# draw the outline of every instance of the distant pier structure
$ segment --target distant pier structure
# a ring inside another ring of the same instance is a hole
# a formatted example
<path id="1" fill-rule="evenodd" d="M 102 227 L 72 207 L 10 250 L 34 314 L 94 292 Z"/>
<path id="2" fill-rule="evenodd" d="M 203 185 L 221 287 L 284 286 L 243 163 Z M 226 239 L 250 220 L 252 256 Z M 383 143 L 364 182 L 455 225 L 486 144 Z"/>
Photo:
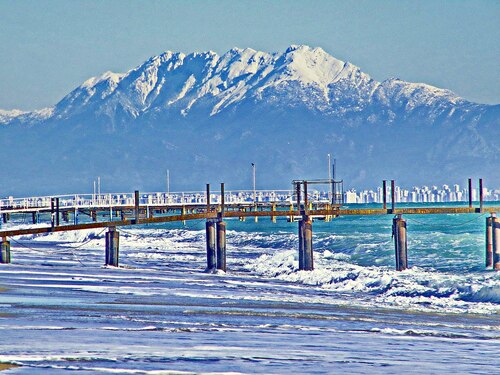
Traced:
<path id="1" fill-rule="evenodd" d="M 0 263 L 11 263 L 10 237 L 22 235 L 101 228 L 107 228 L 105 251 L 105 265 L 119 266 L 119 227 L 158 223 L 179 222 L 206 219 L 206 271 L 227 270 L 226 253 L 226 237 L 227 219 L 237 219 L 269 217 L 273 223 L 279 217 L 286 217 L 289 222 L 297 222 L 299 271 L 310 271 L 314 269 L 313 224 L 315 220 L 329 221 L 340 216 L 393 215 L 392 236 L 394 240 L 395 258 L 395 267 L 399 272 L 408 268 L 408 230 L 404 215 L 427 214 L 453 214 L 490 213 L 486 220 L 485 241 L 486 245 L 485 266 L 500 271 L 500 221 L 496 214 L 497 207 L 485 207 L 481 192 L 477 206 L 472 200 L 472 179 L 468 180 L 469 192 L 469 205 L 438 207 L 397 207 L 395 196 L 395 180 L 382 181 L 383 202 L 379 208 L 352 208 L 344 204 L 344 189 L 342 180 L 328 179 L 312 180 L 293 180 L 291 190 L 266 190 L 228 191 L 222 182 L 219 191 L 212 192 L 208 183 L 202 192 L 160 193 L 115 193 L 66 195 L 51 197 L 12 198 L 0 200 L 1 221 L 6 224 L 15 214 L 31 218 L 31 222 L 38 225 L 25 228 L 0 229 L 1 246 L 0 251 Z M 314 189 L 317 185 L 327 186 L 326 192 Z M 82 216 L 87 216 L 91 222 L 82 222 Z M 479 191 L 482 192 L 482 178 L 479 180 Z"/>

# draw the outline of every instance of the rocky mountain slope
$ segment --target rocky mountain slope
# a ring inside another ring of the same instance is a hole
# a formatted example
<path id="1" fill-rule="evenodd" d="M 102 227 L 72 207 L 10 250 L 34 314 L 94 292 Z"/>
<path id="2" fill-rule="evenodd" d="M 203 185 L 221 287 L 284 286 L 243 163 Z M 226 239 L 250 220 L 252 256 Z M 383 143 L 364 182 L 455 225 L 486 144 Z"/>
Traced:
<path id="1" fill-rule="evenodd" d="M 173 189 L 202 189 L 205 182 L 217 183 L 221 181 L 235 188 L 251 187 L 251 162 L 257 163 L 259 187 L 287 187 L 293 178 L 327 177 L 326 154 L 333 154 L 339 162 L 339 172 L 349 186 L 377 186 L 382 178 L 396 178 L 401 184 L 459 182 L 468 177 L 484 177 L 489 186 L 500 185 L 499 159 L 500 143 L 500 106 L 471 103 L 446 90 L 419 83 L 410 83 L 395 79 L 377 82 L 354 65 L 338 60 L 321 49 L 304 46 L 292 46 L 283 53 L 269 53 L 247 49 L 233 49 L 221 56 L 211 52 L 189 54 L 166 52 L 150 59 L 125 74 L 107 73 L 87 80 L 53 107 L 35 112 L 0 111 L 0 146 L 3 151 L 4 177 L 0 183 L 0 195 L 27 193 L 48 193 L 89 190 L 92 180 L 99 175 L 107 189 L 163 190 L 165 169 L 171 170 Z"/>

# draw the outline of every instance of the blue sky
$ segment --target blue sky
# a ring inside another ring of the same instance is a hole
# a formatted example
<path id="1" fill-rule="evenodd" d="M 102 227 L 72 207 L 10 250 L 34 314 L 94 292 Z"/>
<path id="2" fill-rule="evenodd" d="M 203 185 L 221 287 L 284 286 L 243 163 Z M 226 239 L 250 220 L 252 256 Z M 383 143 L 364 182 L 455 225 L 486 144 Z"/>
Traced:
<path id="1" fill-rule="evenodd" d="M 481 103 L 500 104 L 500 1 L 296 1 L 81 1 L 77 0 L 29 1 L 0 0 L 0 108 L 31 110 L 52 105 L 89 77 L 108 71 L 123 72 L 166 50 L 189 52 L 211 50 L 222 53 L 233 47 L 248 47 L 268 51 L 284 51 L 290 44 L 305 44 L 321 47 L 337 58 L 350 61 L 377 80 L 397 77 L 409 81 L 427 83 L 452 90 L 464 98 Z"/>

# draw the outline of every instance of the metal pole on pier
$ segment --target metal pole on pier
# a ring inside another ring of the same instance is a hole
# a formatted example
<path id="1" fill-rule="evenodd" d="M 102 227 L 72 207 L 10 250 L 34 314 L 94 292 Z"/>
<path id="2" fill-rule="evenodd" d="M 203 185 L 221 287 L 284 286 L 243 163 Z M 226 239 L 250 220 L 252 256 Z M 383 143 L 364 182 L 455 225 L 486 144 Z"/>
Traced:
<path id="1" fill-rule="evenodd" d="M 404 270 L 408 268 L 407 251 L 407 233 L 406 220 L 402 219 L 402 215 L 399 214 L 394 217 L 393 222 L 393 228 L 392 226 L 395 248 L 396 270 L 400 271 Z"/>

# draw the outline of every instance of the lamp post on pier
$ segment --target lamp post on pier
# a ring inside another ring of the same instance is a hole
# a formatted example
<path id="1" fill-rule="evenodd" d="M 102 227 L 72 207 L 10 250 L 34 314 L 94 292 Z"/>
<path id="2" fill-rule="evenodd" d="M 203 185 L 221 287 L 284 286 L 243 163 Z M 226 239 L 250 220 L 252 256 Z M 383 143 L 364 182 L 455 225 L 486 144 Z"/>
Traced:
<path id="1" fill-rule="evenodd" d="M 256 167 L 255 163 L 250 164 L 252 165 L 253 181 L 253 198 L 254 204 L 256 201 Z"/>

